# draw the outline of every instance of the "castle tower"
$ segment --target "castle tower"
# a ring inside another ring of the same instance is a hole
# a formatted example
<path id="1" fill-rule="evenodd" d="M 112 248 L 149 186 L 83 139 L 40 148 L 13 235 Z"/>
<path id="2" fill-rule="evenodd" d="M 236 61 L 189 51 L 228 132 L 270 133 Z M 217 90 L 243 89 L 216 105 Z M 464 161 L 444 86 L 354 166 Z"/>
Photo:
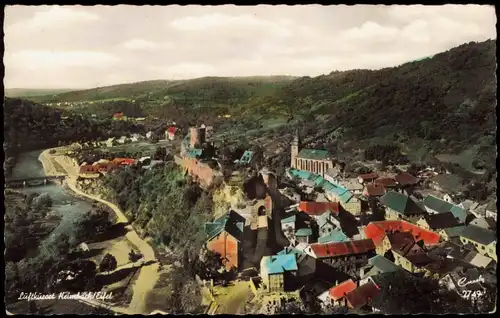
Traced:
<path id="1" fill-rule="evenodd" d="M 298 155 L 299 151 L 300 143 L 300 139 L 298 130 L 297 128 L 295 135 L 295 136 L 291 144 L 291 167 L 293 168 L 297 168 L 296 165 L 296 160 L 295 160 Z"/>
<path id="2" fill-rule="evenodd" d="M 190 130 L 190 147 L 192 148 L 196 148 L 201 146 L 205 141 L 205 128 L 191 127 Z"/>

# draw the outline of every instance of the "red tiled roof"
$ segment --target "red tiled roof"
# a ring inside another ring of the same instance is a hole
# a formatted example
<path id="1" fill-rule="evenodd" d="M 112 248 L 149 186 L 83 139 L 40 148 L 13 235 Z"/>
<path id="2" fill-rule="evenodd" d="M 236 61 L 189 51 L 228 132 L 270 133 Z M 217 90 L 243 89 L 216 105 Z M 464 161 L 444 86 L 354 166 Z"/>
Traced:
<path id="1" fill-rule="evenodd" d="M 317 202 L 301 201 L 299 205 L 299 210 L 310 215 L 318 216 L 328 211 L 330 211 L 336 214 L 339 213 L 339 203 L 337 202 Z"/>
<path id="2" fill-rule="evenodd" d="M 386 234 L 391 244 L 391 248 L 394 249 L 398 249 L 402 248 L 408 244 L 413 242 L 414 244 L 415 240 L 413 236 L 410 232 L 394 232 L 392 233 L 388 233 Z"/>
<path id="3" fill-rule="evenodd" d="M 362 254 L 376 249 L 374 243 L 371 239 L 362 239 L 364 240 L 359 240 L 343 242 L 329 243 L 316 243 L 310 244 L 311 249 L 318 258 L 327 258 L 341 256 L 345 255 Z"/>
<path id="4" fill-rule="evenodd" d="M 329 295 L 332 300 L 336 301 L 342 298 L 348 293 L 356 289 L 356 283 L 352 280 L 352 278 L 341 283 L 340 284 L 329 289 Z"/>
<path id="5" fill-rule="evenodd" d="M 364 195 L 369 196 L 381 196 L 385 194 L 385 189 L 383 185 L 377 184 L 367 184 L 364 191 Z"/>
<path id="6" fill-rule="evenodd" d="M 433 245 L 439 243 L 440 236 L 437 233 L 423 229 L 413 224 L 400 220 L 390 220 L 386 221 L 382 221 L 372 222 L 366 226 L 364 230 L 366 237 L 372 239 L 376 246 L 379 246 L 383 239 L 386 234 L 392 231 L 411 232 L 411 233 L 416 241 L 423 240 L 425 245 Z"/>
<path id="7" fill-rule="evenodd" d="M 403 256 L 414 265 L 421 267 L 434 263 L 435 261 L 424 252 L 412 253 L 407 253 L 406 251 L 405 255 L 401 255 Z"/>
<path id="8" fill-rule="evenodd" d="M 413 185 L 417 184 L 419 180 L 411 174 L 404 172 L 405 173 L 401 173 L 395 176 L 395 180 L 401 185 L 404 186 L 409 185 Z"/>
<path id="9" fill-rule="evenodd" d="M 346 297 L 349 307 L 354 308 L 360 308 L 366 305 L 369 305 L 374 298 L 378 296 L 381 291 L 379 287 L 375 284 L 371 282 L 367 282 L 369 283 L 364 284 L 352 291 L 347 294 Z"/>
<path id="10" fill-rule="evenodd" d="M 110 162 L 108 163 L 101 163 L 97 165 L 99 171 L 102 172 L 108 172 L 118 168 L 119 166 L 117 164 Z"/>
<path id="11" fill-rule="evenodd" d="M 135 163 L 135 159 L 127 158 L 116 158 L 111 161 L 115 164 L 122 165 L 131 165 Z"/>
<path id="12" fill-rule="evenodd" d="M 369 173 L 367 174 L 363 174 L 358 176 L 358 178 L 360 178 L 364 181 L 368 180 L 372 180 L 378 178 L 378 174 L 376 173 Z"/>
<path id="13" fill-rule="evenodd" d="M 396 187 L 397 185 L 395 180 L 393 179 L 395 178 L 379 178 L 374 181 L 375 184 L 379 184 L 385 187 Z"/>
<path id="14" fill-rule="evenodd" d="M 178 128 L 176 127 L 171 126 L 171 127 L 168 128 L 167 131 L 169 134 L 175 134 Z"/>
<path id="15" fill-rule="evenodd" d="M 98 166 L 90 165 L 84 165 L 80 167 L 80 173 L 91 173 L 98 172 Z"/>

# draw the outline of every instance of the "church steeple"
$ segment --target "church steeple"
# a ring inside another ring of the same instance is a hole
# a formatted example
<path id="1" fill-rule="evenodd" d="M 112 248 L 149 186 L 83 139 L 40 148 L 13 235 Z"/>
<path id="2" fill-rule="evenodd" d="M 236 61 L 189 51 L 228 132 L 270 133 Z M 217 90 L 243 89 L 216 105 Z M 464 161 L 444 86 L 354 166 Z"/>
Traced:
<path id="1" fill-rule="evenodd" d="M 298 156 L 300 144 L 300 138 L 298 129 L 297 129 L 293 140 L 291 144 L 291 166 L 292 168 L 296 168 L 296 157 Z"/>
<path id="2" fill-rule="evenodd" d="M 300 144 L 300 138 L 299 131 L 300 130 L 296 129 L 294 138 L 292 144 L 292 145 L 296 145 L 299 146 Z"/>

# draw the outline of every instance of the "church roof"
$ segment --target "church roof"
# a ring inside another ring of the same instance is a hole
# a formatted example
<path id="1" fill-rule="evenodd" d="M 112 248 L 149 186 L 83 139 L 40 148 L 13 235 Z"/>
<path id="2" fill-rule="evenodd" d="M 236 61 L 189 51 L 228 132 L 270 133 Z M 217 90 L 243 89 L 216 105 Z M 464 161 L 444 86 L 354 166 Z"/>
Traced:
<path id="1" fill-rule="evenodd" d="M 327 150 L 313 149 L 302 149 L 297 156 L 297 158 L 309 159 L 316 160 L 328 160 L 332 158 L 331 154 Z"/>

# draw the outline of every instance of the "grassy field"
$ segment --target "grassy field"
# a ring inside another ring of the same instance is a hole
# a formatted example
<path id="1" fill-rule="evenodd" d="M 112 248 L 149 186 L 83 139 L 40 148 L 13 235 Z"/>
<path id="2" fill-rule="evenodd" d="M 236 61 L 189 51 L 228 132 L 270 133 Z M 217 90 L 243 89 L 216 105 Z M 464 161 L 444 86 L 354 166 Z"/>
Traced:
<path id="1" fill-rule="evenodd" d="M 458 154 L 439 154 L 435 156 L 441 161 L 455 163 L 459 165 L 463 168 L 471 172 L 476 173 L 481 173 L 482 171 L 475 169 L 472 164 L 473 160 L 477 157 L 479 146 L 476 145 L 464 150 Z"/>

